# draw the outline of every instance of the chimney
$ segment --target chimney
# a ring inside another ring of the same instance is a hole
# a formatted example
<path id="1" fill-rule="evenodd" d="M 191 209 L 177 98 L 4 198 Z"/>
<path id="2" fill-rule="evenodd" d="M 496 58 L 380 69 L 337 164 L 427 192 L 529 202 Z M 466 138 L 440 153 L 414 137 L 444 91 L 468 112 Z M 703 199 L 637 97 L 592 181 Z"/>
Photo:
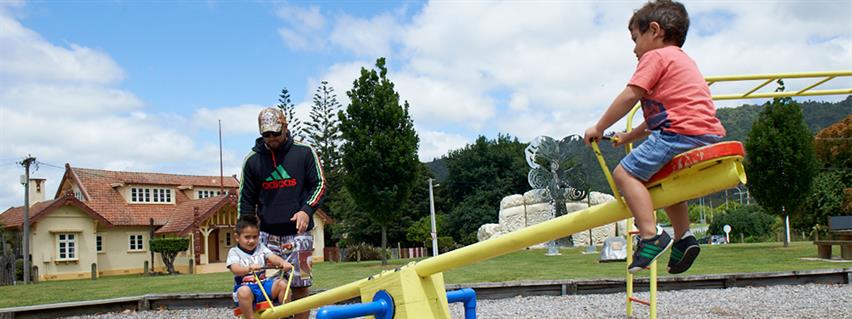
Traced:
<path id="1" fill-rule="evenodd" d="M 28 185 L 29 189 L 29 202 L 30 206 L 31 206 L 37 203 L 45 200 L 45 183 L 46 179 L 40 178 L 30 178 Z"/>

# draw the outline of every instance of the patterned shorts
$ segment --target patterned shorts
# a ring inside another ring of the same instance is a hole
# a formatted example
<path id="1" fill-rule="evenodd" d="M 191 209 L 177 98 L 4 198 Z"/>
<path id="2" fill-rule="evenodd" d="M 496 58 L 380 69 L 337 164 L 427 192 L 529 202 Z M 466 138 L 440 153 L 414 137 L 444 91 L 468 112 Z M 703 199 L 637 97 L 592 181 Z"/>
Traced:
<path id="1" fill-rule="evenodd" d="M 274 253 L 293 265 L 294 272 L 291 287 L 295 288 L 308 287 L 312 286 L 311 272 L 312 266 L 313 238 L 309 231 L 302 234 L 283 236 L 274 235 L 261 231 L 260 234 L 260 243 L 264 244 Z M 284 274 L 284 280 L 288 280 L 290 272 Z M 277 273 L 275 276 L 281 275 Z"/>

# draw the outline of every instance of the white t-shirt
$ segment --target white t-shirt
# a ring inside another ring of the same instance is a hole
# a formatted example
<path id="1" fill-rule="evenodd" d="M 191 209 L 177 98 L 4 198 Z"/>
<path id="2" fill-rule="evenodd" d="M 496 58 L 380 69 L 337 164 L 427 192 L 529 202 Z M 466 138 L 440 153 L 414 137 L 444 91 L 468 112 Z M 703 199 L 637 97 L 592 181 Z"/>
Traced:
<path id="1" fill-rule="evenodd" d="M 253 264 L 256 264 L 260 266 L 266 266 L 266 259 L 274 253 L 264 245 L 260 244 L 251 252 L 246 252 L 238 246 L 233 247 L 229 250 L 226 264 L 229 269 L 232 265 L 237 264 L 244 267 L 248 267 Z M 243 282 L 243 276 L 234 276 L 235 284 L 238 285 Z M 251 274 L 246 275 L 251 277 Z"/>

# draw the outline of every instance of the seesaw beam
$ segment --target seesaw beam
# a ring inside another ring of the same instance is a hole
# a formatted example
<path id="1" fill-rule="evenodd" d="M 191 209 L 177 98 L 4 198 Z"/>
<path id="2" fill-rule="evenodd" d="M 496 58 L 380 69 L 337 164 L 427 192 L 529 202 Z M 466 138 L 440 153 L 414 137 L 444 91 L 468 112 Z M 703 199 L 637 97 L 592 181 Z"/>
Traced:
<path id="1" fill-rule="evenodd" d="M 589 229 L 616 222 L 630 217 L 629 210 L 617 201 L 610 202 L 594 206 L 504 235 L 471 245 L 434 257 L 429 258 L 413 265 L 418 276 L 425 277 L 513 252 L 540 243 L 568 236 Z M 741 156 L 729 156 L 698 164 L 674 174 L 649 189 L 655 208 L 666 207 L 676 203 L 714 193 L 746 182 Z M 265 311 L 260 317 L 264 319 L 279 318 L 342 301 L 359 296 L 361 287 L 367 283 L 369 279 L 363 279 Z"/>

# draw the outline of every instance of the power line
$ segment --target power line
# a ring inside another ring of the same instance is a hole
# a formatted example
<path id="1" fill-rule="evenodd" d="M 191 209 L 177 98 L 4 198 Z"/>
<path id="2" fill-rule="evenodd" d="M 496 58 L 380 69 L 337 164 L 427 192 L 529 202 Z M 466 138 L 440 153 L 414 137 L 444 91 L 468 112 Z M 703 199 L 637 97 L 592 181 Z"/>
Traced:
<path id="1" fill-rule="evenodd" d="M 39 165 L 43 165 L 49 167 L 58 169 L 63 170 L 65 170 L 65 168 L 61 166 L 55 165 L 52 164 L 39 161 L 37 161 L 35 162 Z"/>

